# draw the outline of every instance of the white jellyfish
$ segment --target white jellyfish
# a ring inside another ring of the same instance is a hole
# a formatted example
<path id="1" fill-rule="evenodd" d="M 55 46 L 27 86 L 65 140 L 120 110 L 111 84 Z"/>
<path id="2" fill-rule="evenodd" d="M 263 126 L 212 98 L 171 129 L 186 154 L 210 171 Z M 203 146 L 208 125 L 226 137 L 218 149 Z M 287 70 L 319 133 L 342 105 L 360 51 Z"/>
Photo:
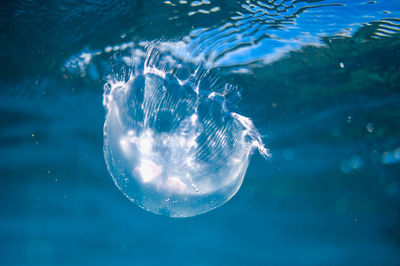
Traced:
<path id="1" fill-rule="evenodd" d="M 207 212 L 223 204 L 233 197 L 240 187 L 249 163 L 249 157 L 256 147 L 263 156 L 268 156 L 268 152 L 264 147 L 260 136 L 250 119 L 232 111 L 239 95 L 239 90 L 234 86 L 221 83 L 215 74 L 201 66 L 194 67 L 176 58 L 169 52 L 153 43 L 147 47 L 143 60 L 125 60 L 134 63 L 125 73 L 110 76 L 105 86 L 104 101 L 106 116 L 104 127 L 104 154 L 108 169 L 116 185 L 128 198 L 142 208 L 155 213 L 175 217 L 188 217 Z"/>

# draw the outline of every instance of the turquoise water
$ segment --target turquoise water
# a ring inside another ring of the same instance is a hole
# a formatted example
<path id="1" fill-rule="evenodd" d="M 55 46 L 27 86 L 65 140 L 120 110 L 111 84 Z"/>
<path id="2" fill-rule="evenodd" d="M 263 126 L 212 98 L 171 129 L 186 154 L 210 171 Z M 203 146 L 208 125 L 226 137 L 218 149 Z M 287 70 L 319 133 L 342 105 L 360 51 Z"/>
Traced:
<path id="1" fill-rule="evenodd" d="M 1 39 L 0 156 L 0 258 L 3 265 L 222 265 L 400 265 L 400 167 L 400 5 L 396 0 L 378 1 L 175 1 L 70 1 L 14 1 L 0 4 Z M 267 160 L 255 152 L 252 156 L 241 188 L 231 200 L 213 211 L 192 218 L 176 219 L 143 211 L 125 197 L 115 185 L 107 169 L 103 153 L 103 127 L 106 113 L 103 104 L 103 88 L 108 74 L 121 71 L 116 62 L 123 57 L 130 57 L 132 65 L 148 43 L 155 41 L 166 44 L 185 64 L 202 64 L 218 74 L 221 80 L 241 87 L 241 101 L 237 103 L 237 112 L 252 119 L 271 155 Z"/>

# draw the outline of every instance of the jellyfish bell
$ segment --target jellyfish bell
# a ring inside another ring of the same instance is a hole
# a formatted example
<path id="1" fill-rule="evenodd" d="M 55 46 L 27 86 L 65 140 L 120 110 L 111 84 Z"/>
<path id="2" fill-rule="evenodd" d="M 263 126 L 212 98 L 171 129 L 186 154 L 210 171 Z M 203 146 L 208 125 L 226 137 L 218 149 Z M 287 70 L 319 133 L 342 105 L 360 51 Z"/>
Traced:
<path id="1" fill-rule="evenodd" d="M 117 187 L 132 201 L 145 210 L 173 217 L 188 217 L 207 212 L 223 204 L 233 197 L 240 187 L 249 163 L 249 158 L 254 149 L 258 148 L 261 154 L 267 156 L 268 152 L 263 146 L 260 135 L 250 119 L 231 111 L 238 92 L 235 86 L 221 83 L 211 71 L 203 66 L 193 67 L 176 57 L 168 51 L 153 44 L 148 47 L 139 65 L 130 66 L 130 71 L 120 75 L 111 76 L 105 85 L 104 102 L 106 113 L 104 128 L 104 153 L 107 167 Z"/>

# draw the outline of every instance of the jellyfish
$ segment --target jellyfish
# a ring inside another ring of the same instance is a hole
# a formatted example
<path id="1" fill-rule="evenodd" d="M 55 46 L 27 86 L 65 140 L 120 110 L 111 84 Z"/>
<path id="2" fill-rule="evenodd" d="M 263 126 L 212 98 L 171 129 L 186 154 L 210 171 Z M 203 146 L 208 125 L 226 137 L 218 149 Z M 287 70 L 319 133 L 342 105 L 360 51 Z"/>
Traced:
<path id="1" fill-rule="evenodd" d="M 268 157 L 268 151 L 264 146 L 260 135 L 250 119 L 234 111 L 240 97 L 240 91 L 237 86 L 221 82 L 217 73 L 201 64 L 197 66 L 185 62 L 157 43 L 150 43 L 143 53 L 133 53 L 137 56 L 124 57 L 124 67 L 109 76 L 104 87 L 103 103 L 107 112 L 104 125 L 104 155 L 108 170 L 120 191 L 129 199 L 140 207 L 151 212 L 172 217 L 190 217 L 205 213 L 222 205 L 232 198 L 240 188 L 248 166 L 251 154 L 257 149 L 263 156 Z"/>

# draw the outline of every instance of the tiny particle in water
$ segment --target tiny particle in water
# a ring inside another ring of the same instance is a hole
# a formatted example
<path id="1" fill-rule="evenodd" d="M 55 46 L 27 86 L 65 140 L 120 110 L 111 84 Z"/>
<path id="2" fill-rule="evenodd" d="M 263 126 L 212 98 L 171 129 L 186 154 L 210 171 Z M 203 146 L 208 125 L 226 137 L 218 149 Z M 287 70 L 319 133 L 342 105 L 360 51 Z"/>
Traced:
<path id="1" fill-rule="evenodd" d="M 372 123 L 368 123 L 366 126 L 366 130 L 370 133 L 373 133 L 374 129 L 374 125 Z"/>
<path id="2" fill-rule="evenodd" d="M 339 68 L 344 68 L 344 63 L 342 62 L 340 62 L 339 66 L 341 67 Z"/>
<path id="3" fill-rule="evenodd" d="M 346 174 L 354 170 L 359 169 L 364 165 L 362 158 L 358 156 L 353 156 L 352 158 L 345 160 L 342 161 L 339 167 L 342 172 Z"/>

